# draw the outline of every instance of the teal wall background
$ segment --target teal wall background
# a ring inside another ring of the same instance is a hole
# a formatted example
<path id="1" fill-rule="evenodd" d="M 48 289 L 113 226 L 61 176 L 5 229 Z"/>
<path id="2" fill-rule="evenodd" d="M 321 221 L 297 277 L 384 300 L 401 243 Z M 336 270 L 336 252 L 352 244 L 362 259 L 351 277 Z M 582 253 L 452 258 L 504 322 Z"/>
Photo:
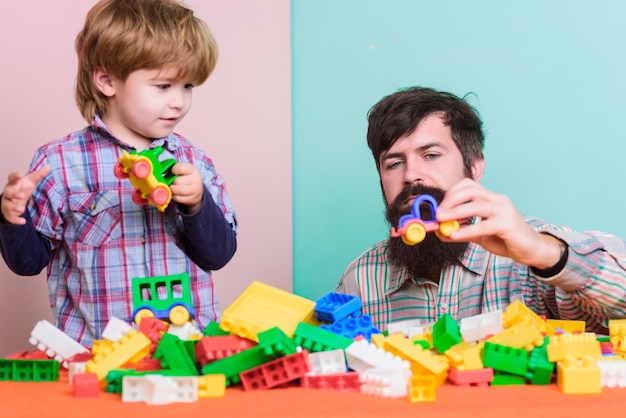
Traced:
<path id="1" fill-rule="evenodd" d="M 494 191 L 507 194 L 522 213 L 581 230 L 604 230 L 626 237 L 625 159 L 626 155 L 626 1 L 539 0 L 511 1 L 337 0 L 292 0 L 293 118 L 293 173 L 294 293 L 315 299 L 333 290 L 346 265 L 372 244 L 387 236 L 388 227 L 375 166 L 365 140 L 367 111 L 376 101 L 399 88 L 412 85 L 430 86 L 463 96 L 471 92 L 469 100 L 481 114 L 486 132 L 486 170 L 483 184 Z"/>

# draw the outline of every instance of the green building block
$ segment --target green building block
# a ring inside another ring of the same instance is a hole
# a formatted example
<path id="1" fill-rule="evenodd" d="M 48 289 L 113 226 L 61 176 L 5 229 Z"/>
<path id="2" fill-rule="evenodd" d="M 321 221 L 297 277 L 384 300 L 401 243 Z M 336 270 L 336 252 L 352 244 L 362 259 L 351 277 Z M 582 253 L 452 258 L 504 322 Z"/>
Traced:
<path id="1" fill-rule="evenodd" d="M 206 364 L 201 371 L 202 375 L 215 374 L 224 374 L 226 378 L 226 386 L 229 386 L 240 383 L 239 373 L 254 368 L 279 357 L 295 353 L 297 350 L 295 343 L 282 331 L 277 326 L 258 334 L 259 341 L 258 345 L 225 358 Z"/>
<path id="2" fill-rule="evenodd" d="M 494 377 L 489 386 L 502 386 L 523 385 L 527 384 L 524 377 L 520 376 L 503 373 L 494 373 Z"/>
<path id="3" fill-rule="evenodd" d="M 57 381 L 59 378 L 59 362 L 55 360 L 39 360 L 17 359 L 0 359 L 0 380 L 23 381 L 39 382 L 46 381 Z"/>
<path id="4" fill-rule="evenodd" d="M 220 328 L 218 323 L 214 321 L 212 321 L 204 328 L 203 332 L 203 336 L 220 336 L 229 335 L 229 332 L 224 330 Z"/>
<path id="5" fill-rule="evenodd" d="M 443 354 L 451 347 L 462 342 L 462 337 L 460 332 L 460 328 L 457 321 L 449 314 L 444 314 L 433 326 L 432 332 L 433 346 L 439 353 Z"/>
<path id="6" fill-rule="evenodd" d="M 525 349 L 511 347 L 493 343 L 486 341 L 482 351 L 483 363 L 484 367 L 489 367 L 497 371 L 516 375 L 524 377 L 528 373 L 529 353 Z"/>
<path id="7" fill-rule="evenodd" d="M 190 355 L 189 351 L 184 341 L 172 334 L 164 333 L 153 355 L 153 358 L 161 360 L 161 365 L 163 369 L 169 369 L 184 370 L 186 373 L 178 376 L 198 376 L 198 371 L 195 365 L 194 355 Z"/>
<path id="8" fill-rule="evenodd" d="M 344 349 L 354 342 L 352 339 L 301 321 L 295 330 L 293 340 L 295 344 L 311 352 L 329 351 L 336 349 Z"/>
<path id="9" fill-rule="evenodd" d="M 555 367 L 554 363 L 548 360 L 547 348 L 549 340 L 549 337 L 544 337 L 544 344 L 540 347 L 535 348 L 531 351 L 528 364 L 528 370 L 525 377 L 533 384 L 538 385 L 547 385 L 551 383 Z"/>

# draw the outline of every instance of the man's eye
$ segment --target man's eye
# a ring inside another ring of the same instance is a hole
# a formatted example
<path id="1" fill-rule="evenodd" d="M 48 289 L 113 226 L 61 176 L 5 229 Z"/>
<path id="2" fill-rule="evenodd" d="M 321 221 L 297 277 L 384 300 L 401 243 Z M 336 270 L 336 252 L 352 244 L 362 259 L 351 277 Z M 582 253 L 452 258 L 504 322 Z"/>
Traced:
<path id="1" fill-rule="evenodd" d="M 439 156 L 439 154 L 436 154 L 432 153 L 430 154 L 426 154 L 424 158 L 428 160 L 432 160 L 438 158 Z"/>
<path id="2" fill-rule="evenodd" d="M 402 161 L 396 161 L 387 165 L 387 169 L 393 169 L 401 166 L 402 165 Z"/>

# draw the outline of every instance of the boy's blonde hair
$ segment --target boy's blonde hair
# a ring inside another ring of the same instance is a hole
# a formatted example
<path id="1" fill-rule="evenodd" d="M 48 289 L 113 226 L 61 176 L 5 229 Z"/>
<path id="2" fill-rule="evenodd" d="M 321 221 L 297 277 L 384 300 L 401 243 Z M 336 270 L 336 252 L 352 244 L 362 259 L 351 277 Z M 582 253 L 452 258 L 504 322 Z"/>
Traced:
<path id="1" fill-rule="evenodd" d="M 76 100 L 80 111 L 89 124 L 93 124 L 94 114 L 105 115 L 107 110 L 107 97 L 102 94 L 95 84 L 93 78 L 94 70 L 99 69 L 125 81 L 133 71 L 144 69 L 160 69 L 172 65 L 178 68 L 178 78 L 187 79 L 195 85 L 200 85 L 209 77 L 215 67 L 218 54 L 217 45 L 207 25 L 200 19 L 194 16 L 193 11 L 175 0 L 101 0 L 89 11 L 83 28 L 76 38 L 75 47 L 78 57 L 78 69 L 76 87 Z"/>

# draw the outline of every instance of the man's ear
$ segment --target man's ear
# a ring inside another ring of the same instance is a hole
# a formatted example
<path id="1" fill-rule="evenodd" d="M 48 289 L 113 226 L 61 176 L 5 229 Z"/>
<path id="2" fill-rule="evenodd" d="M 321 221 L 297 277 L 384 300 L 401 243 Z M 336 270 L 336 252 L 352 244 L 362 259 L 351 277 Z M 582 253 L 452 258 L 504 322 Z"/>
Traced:
<path id="1" fill-rule="evenodd" d="M 475 160 L 472 164 L 472 177 L 476 182 L 480 182 L 484 173 L 485 166 L 485 162 L 484 158 L 480 158 Z"/>
<path id="2" fill-rule="evenodd" d="M 112 76 L 108 73 L 99 69 L 95 69 L 93 73 L 93 79 L 94 83 L 98 89 L 104 96 L 109 97 L 114 96 L 115 92 L 115 85 L 114 87 Z"/>

